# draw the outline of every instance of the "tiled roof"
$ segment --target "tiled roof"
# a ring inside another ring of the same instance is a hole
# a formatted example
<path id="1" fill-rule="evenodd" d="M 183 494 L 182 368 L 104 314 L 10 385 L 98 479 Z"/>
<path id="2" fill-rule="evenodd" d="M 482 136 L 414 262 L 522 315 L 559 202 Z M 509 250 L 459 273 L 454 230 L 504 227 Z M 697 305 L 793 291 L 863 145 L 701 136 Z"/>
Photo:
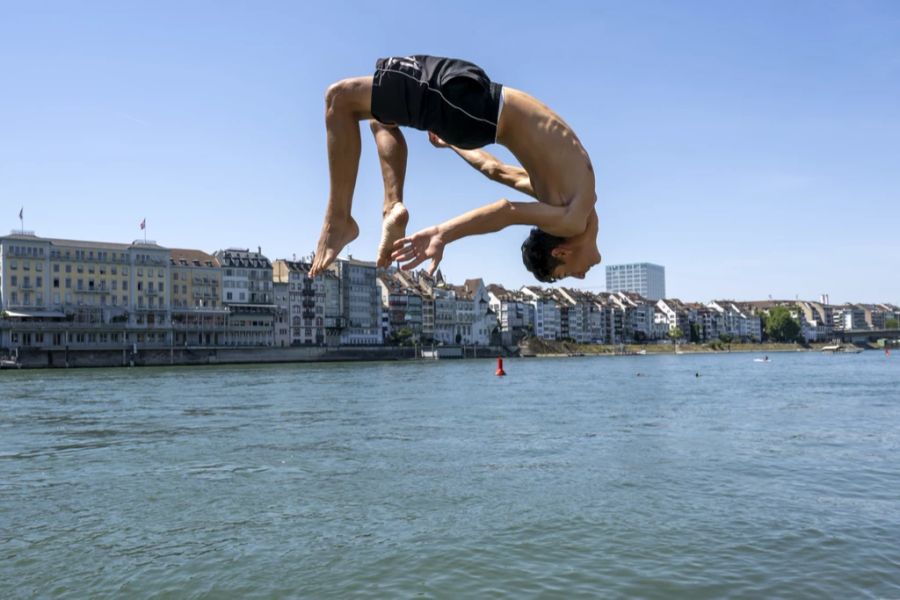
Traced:
<path id="1" fill-rule="evenodd" d="M 220 263 L 216 257 L 200 250 L 190 249 L 180 249 L 174 248 L 170 250 L 170 261 L 173 266 L 190 267 L 220 267 Z"/>

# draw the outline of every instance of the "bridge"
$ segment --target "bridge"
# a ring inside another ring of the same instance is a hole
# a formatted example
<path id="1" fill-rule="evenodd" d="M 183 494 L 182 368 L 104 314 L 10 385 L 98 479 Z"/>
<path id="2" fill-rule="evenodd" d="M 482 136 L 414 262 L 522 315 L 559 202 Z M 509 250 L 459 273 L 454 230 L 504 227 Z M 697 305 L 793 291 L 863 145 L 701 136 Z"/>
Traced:
<path id="1" fill-rule="evenodd" d="M 839 338 L 844 342 L 852 343 L 857 342 L 864 342 L 875 341 L 879 339 L 885 339 L 900 340 L 900 329 L 852 329 L 839 332 L 835 332 L 835 337 Z"/>

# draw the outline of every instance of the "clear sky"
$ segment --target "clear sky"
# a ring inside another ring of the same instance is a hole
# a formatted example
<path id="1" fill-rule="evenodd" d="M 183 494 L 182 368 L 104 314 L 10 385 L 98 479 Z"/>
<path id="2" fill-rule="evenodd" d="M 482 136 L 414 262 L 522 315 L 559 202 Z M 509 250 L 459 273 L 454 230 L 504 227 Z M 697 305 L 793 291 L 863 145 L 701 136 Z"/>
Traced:
<path id="1" fill-rule="evenodd" d="M 666 266 L 668 295 L 686 300 L 794 298 L 900 303 L 900 3 L 893 1 L 606 1 L 424 2 L 28 1 L 0 1 L 0 224 L 4 232 L 19 227 L 18 211 L 24 205 L 25 227 L 41 236 L 127 242 L 142 237 L 138 224 L 146 216 L 149 237 L 166 246 L 205 249 L 260 246 L 270 259 L 310 254 L 317 240 L 328 189 L 322 98 L 328 84 L 346 76 L 371 74 L 376 57 L 420 53 L 462 57 L 482 65 L 493 79 L 532 93 L 559 113 L 575 130 L 590 154 L 598 174 L 599 245 L 606 264 L 652 261 Z M 450 151 L 433 149 L 422 132 L 407 130 L 410 153 L 406 193 L 411 232 L 498 198 L 526 199 L 480 176 Z M 441 269 L 452 282 L 477 277 L 513 288 L 534 281 L 521 264 L 519 247 L 528 230 L 519 227 L 448 245 Z M 353 210 L 363 232 L 348 250 L 357 258 L 373 260 L 380 230 L 381 181 L 370 133 L 364 128 L 362 159 Z M 570 280 L 563 284 L 603 292 L 606 278 L 601 264 L 584 281 Z M 487 148 L 510 160 L 501 147 Z"/>

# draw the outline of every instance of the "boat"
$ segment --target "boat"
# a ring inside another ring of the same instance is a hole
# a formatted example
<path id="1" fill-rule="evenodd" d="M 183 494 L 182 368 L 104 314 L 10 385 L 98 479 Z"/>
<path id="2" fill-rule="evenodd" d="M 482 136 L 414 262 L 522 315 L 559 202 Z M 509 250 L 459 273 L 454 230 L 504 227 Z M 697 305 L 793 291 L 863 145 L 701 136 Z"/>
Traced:
<path id="1" fill-rule="evenodd" d="M 856 354 L 861 353 L 863 349 L 853 345 L 831 344 L 833 345 L 828 345 L 821 348 L 821 351 L 827 353 L 849 353 Z"/>
<path id="2" fill-rule="evenodd" d="M 4 358 L 0 360 L 0 369 L 17 368 L 21 368 L 21 365 L 16 358 Z"/>

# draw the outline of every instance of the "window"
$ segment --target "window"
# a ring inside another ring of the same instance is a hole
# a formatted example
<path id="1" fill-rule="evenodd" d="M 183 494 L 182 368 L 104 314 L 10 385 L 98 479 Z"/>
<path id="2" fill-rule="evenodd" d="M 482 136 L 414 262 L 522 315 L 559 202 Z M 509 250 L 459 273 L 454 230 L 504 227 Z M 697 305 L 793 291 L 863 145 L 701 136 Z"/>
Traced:
<path id="1" fill-rule="evenodd" d="M 12 286 L 16 286 L 17 284 L 17 277 L 16 275 L 12 275 L 11 278 L 11 284 Z"/>
<path id="2" fill-rule="evenodd" d="M 70 264 L 66 264 L 65 267 L 65 272 L 67 273 L 71 273 L 72 271 L 72 265 Z"/>
<path id="3" fill-rule="evenodd" d="M 56 262 L 53 266 L 53 272 L 55 273 L 59 273 L 60 269 L 59 268 L 59 264 L 57 263 Z"/>

